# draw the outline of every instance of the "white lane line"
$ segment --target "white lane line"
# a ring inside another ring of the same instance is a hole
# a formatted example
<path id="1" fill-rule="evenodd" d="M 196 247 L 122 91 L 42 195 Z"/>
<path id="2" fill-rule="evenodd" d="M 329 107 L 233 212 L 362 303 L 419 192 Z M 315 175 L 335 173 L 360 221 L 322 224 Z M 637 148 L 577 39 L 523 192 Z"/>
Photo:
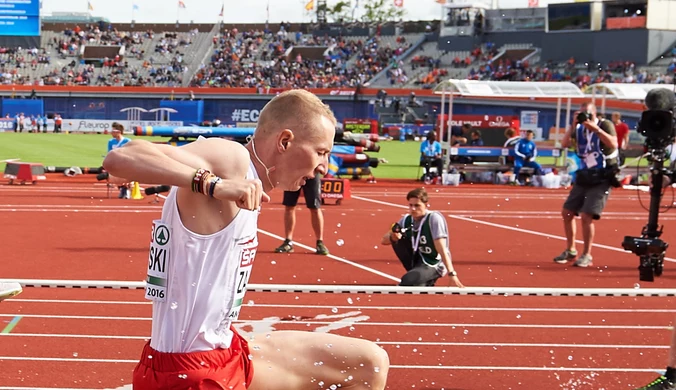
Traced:
<path id="1" fill-rule="evenodd" d="M 435 342 L 413 341 L 378 341 L 377 344 L 391 346 L 434 346 L 447 347 L 451 346 L 458 347 L 480 347 L 523 348 L 545 348 L 598 349 L 670 349 L 668 345 L 615 344 L 585 344 L 545 343 L 503 343 L 499 342 L 495 343 L 485 342 Z M 21 338 L 25 337 L 46 338 L 64 338 L 87 339 L 116 340 L 140 340 L 147 341 L 150 336 L 114 335 L 94 335 L 72 334 L 53 334 L 31 333 L 0 333 L 0 337 L 14 337 Z"/>
<path id="2" fill-rule="evenodd" d="M 567 308 L 511 307 L 463 307 L 461 306 L 451 307 L 400 306 L 354 305 L 309 305 L 281 304 L 265 304 L 255 303 L 248 306 L 250 307 L 273 308 L 327 309 L 334 309 L 383 310 L 394 310 L 439 311 L 464 311 L 513 312 L 568 312 L 575 313 L 579 312 L 592 313 L 656 313 L 671 314 L 676 313 L 676 309 L 616 309 L 594 308 Z M 125 301 L 79 300 L 41 299 L 31 299 L 13 298 L 5 303 L 10 304 L 14 302 L 60 304 L 58 303 L 69 304 L 122 305 L 140 305 L 149 306 L 153 303 L 149 301 Z"/>
<path id="3" fill-rule="evenodd" d="M 569 372 L 632 372 L 636 373 L 649 372 L 662 372 L 658 368 L 625 368 L 581 367 L 565 367 L 561 366 L 557 367 L 529 366 L 436 366 L 414 365 L 390 365 L 389 369 L 413 369 L 436 370 L 467 370 L 490 371 L 498 370 L 513 371 L 546 371 Z M 0 356 L 0 361 L 40 361 L 90 363 L 122 363 L 137 364 L 139 360 L 109 359 L 61 358 L 35 357 Z M 0 390 L 4 389 L 15 390 L 21 388 L 13 387 L 0 387 Z M 33 387 L 25 389 L 37 389 Z M 54 388 L 42 388 L 53 390 Z"/>
<path id="4" fill-rule="evenodd" d="M 574 329 L 621 330 L 671 330 L 673 327 L 667 326 L 604 325 L 576 324 L 537 324 L 515 323 L 510 324 L 506 323 L 440 323 L 410 322 L 355 322 L 353 326 L 377 326 L 418 327 L 430 327 L 451 328 L 455 327 L 466 328 L 525 328 L 548 329 Z M 76 315 L 25 314 L 20 314 L 24 318 L 61 319 L 95 320 L 116 321 L 151 321 L 151 317 L 96 316 Z M 247 320 L 241 319 L 233 322 L 249 324 L 255 323 L 266 324 L 303 324 L 326 325 L 335 323 L 330 321 L 307 321 L 303 320 L 293 321 L 285 321 L 266 319 L 257 320 L 253 319 Z M 0 317 L 16 317 L 16 313 L 8 314 L 0 313 Z"/>

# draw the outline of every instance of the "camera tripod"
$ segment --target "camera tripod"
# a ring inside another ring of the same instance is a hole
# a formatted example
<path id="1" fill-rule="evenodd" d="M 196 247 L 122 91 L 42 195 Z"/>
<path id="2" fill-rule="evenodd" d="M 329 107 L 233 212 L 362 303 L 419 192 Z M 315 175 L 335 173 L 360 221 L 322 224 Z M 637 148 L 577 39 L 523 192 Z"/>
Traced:
<path id="1" fill-rule="evenodd" d="M 650 202 L 648 223 L 643 229 L 640 237 L 625 236 L 622 246 L 626 250 L 638 255 L 640 259 L 639 272 L 639 279 L 642 281 L 653 282 L 655 276 L 661 276 L 663 271 L 663 263 L 668 243 L 660 239 L 663 227 L 659 227 L 658 220 L 664 177 L 664 159 L 661 155 L 654 153 L 654 165 L 652 168 L 652 186 L 650 190 Z"/>

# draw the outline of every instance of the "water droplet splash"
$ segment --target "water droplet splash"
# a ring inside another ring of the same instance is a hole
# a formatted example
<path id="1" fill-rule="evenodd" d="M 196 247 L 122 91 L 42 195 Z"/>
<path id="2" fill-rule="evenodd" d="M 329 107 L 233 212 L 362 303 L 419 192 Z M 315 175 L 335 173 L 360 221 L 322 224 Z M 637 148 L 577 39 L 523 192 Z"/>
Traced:
<path id="1" fill-rule="evenodd" d="M 336 245 L 341 246 L 345 245 L 344 244 L 344 240 L 343 239 L 339 239 L 336 241 Z"/>
<path id="2" fill-rule="evenodd" d="M 178 303 L 176 302 L 172 302 L 170 305 L 171 310 L 176 310 L 178 306 Z"/>

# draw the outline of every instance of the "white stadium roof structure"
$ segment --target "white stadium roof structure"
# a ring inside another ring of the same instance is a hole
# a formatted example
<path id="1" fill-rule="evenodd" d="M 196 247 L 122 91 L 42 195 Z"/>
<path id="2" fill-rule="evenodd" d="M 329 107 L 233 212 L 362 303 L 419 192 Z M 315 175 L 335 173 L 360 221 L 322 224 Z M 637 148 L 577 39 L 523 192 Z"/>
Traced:
<path id="1" fill-rule="evenodd" d="M 654 89 L 664 88 L 674 90 L 674 85 L 670 84 L 651 84 L 629 83 L 598 83 L 587 87 L 587 92 L 591 94 L 593 103 L 596 101 L 597 93 L 601 94 L 602 100 L 600 113 L 605 113 L 605 105 L 607 96 L 610 95 L 612 99 L 635 101 L 643 101 L 648 92 Z"/>
<path id="2" fill-rule="evenodd" d="M 523 98 L 557 98 L 556 130 L 560 129 L 560 118 L 562 99 L 567 99 L 567 108 L 566 123 L 570 120 L 571 98 L 585 98 L 585 93 L 572 82 L 535 82 L 513 81 L 489 81 L 449 79 L 439 83 L 434 89 L 434 94 L 441 94 L 441 116 L 445 115 L 445 96 L 449 96 L 449 124 L 452 118 L 454 96 L 466 97 Z M 439 138 L 443 141 L 445 122 L 441 123 Z"/>

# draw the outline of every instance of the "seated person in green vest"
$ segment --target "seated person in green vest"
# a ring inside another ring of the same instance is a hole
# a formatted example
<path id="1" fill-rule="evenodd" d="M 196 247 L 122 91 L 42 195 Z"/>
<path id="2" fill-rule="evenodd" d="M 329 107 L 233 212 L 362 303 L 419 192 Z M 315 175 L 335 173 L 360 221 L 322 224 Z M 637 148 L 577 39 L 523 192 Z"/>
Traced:
<path id="1" fill-rule="evenodd" d="M 433 286 L 439 278 L 449 275 L 449 285 L 463 287 L 452 264 L 449 246 L 449 236 L 446 221 L 441 213 L 427 210 L 428 195 L 424 188 L 417 188 L 407 194 L 409 213 L 402 217 L 396 225 L 383 236 L 381 243 L 385 245 L 392 245 L 394 251 L 407 272 L 401 279 L 400 286 Z"/>

